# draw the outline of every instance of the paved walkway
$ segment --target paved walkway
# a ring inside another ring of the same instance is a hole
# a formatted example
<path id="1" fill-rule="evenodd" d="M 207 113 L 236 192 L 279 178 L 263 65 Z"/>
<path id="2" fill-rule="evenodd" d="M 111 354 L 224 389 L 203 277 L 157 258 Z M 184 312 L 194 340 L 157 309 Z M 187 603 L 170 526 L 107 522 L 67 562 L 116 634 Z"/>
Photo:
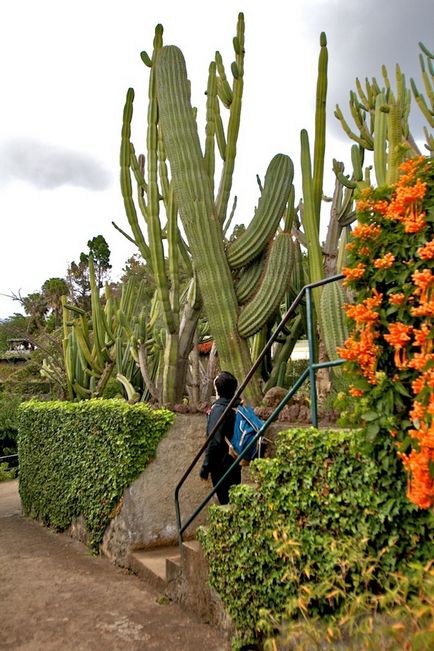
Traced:
<path id="1" fill-rule="evenodd" d="M 225 651 L 230 647 L 215 629 L 199 622 L 172 603 L 165 603 L 160 594 L 136 577 L 114 566 L 105 558 L 91 556 L 84 545 L 62 534 L 58 534 L 23 516 L 21 512 L 17 480 L 0 483 L 0 649 L 27 651 L 149 651 Z"/>

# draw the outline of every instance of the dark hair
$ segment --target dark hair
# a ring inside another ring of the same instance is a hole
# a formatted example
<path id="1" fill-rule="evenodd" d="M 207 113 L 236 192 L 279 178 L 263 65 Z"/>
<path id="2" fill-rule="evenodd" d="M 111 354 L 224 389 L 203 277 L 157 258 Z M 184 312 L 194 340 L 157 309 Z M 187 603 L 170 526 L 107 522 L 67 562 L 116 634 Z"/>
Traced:
<path id="1" fill-rule="evenodd" d="M 231 399 L 234 395 L 236 391 L 238 383 L 236 378 L 229 372 L 223 371 L 216 377 L 215 382 L 215 386 L 219 396 L 224 398 Z"/>

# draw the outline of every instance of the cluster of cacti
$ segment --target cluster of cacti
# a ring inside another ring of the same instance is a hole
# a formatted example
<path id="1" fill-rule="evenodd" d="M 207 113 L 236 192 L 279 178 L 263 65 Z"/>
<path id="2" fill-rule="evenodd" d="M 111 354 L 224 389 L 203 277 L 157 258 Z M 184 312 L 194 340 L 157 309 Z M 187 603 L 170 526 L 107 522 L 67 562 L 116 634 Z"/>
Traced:
<path id="1" fill-rule="evenodd" d="M 403 159 L 414 153 L 416 146 L 409 131 L 408 118 L 410 107 L 410 90 L 406 88 L 405 77 L 397 64 L 396 69 L 396 92 L 393 91 L 386 68 L 382 67 L 384 86 L 380 86 L 375 78 L 370 82 L 365 79 L 365 90 L 360 82 L 356 79 L 357 93 L 350 91 L 350 110 L 358 132 L 352 131 L 344 117 L 340 107 L 336 107 L 335 116 L 339 119 L 346 134 L 358 144 L 352 148 L 352 160 L 353 170 L 352 179 L 345 180 L 343 175 L 341 181 L 349 187 L 355 187 L 359 184 L 370 184 L 370 168 L 362 170 L 364 149 L 373 151 L 373 163 L 377 185 L 391 184 L 397 180 L 399 166 Z"/>
<path id="2" fill-rule="evenodd" d="M 413 79 L 410 80 L 411 85 L 414 97 L 426 120 L 430 128 L 434 128 L 434 55 L 423 43 L 419 43 L 422 53 L 419 58 L 423 82 L 428 101 L 425 98 L 419 91 Z M 426 147 L 432 156 L 434 150 L 434 136 L 425 126 L 424 130 L 426 141 Z M 426 65 L 423 57 L 423 53 L 426 58 Z"/>
<path id="3" fill-rule="evenodd" d="M 143 299 L 144 294 L 143 285 L 131 280 L 123 285 L 119 305 L 111 298 L 110 290 L 107 285 L 103 302 L 95 279 L 92 256 L 89 260 L 89 272 L 91 287 L 91 314 L 63 300 L 63 342 L 65 366 L 69 399 L 79 399 L 102 396 L 110 378 L 116 370 L 116 377 L 124 388 L 129 399 L 137 399 L 143 394 L 143 383 L 153 398 L 157 396 L 153 382 L 156 375 L 155 362 L 159 360 L 158 349 L 154 341 L 147 338 L 146 314 Z M 146 362 L 150 351 L 154 369 Z"/>
<path id="4" fill-rule="evenodd" d="M 373 166 L 377 186 L 390 185 L 397 181 L 399 166 L 403 160 L 421 154 L 409 127 L 409 117 L 411 102 L 411 91 L 406 85 L 405 77 L 397 64 L 395 72 L 396 92 L 392 87 L 386 67 L 382 65 L 383 86 L 379 84 L 376 78 L 365 80 L 365 89 L 360 81 L 356 79 L 356 92 L 350 91 L 349 107 L 356 129 L 352 130 L 338 105 L 334 113 L 349 138 L 356 142 L 351 151 L 352 171 L 351 177 L 344 174 L 338 163 L 334 161 L 335 172 L 340 181 L 349 188 L 361 188 L 371 185 L 371 165 L 362 169 L 365 150 L 373 152 Z M 419 58 L 423 82 L 428 100 L 419 91 L 414 80 L 409 80 L 415 99 L 430 127 L 434 127 L 434 68 L 433 63 L 434 55 L 420 42 L 422 51 L 426 58 L 426 66 L 422 53 Z M 434 143 L 433 135 L 425 127 L 426 148 L 432 152 Z"/>
<path id="5" fill-rule="evenodd" d="M 162 26 L 156 26 L 152 57 L 142 52 L 142 60 L 150 68 L 147 146 L 147 174 L 140 170 L 130 139 L 133 91 L 128 90 L 122 133 L 121 162 L 122 189 L 126 211 L 134 239 L 143 256 L 152 267 L 158 288 L 158 296 L 166 322 L 166 346 L 163 365 L 167 382 L 163 381 L 163 403 L 174 402 L 184 388 L 179 369 L 185 367 L 201 307 L 201 298 L 211 334 L 217 345 L 220 366 L 230 370 L 242 380 L 252 364 L 252 336 L 262 330 L 278 311 L 289 287 L 295 245 L 285 227 L 280 232 L 279 223 L 287 221 L 288 203 L 292 188 L 293 166 L 289 156 L 277 154 L 269 164 L 254 217 L 241 236 L 229 244 L 225 237 L 233 213 L 228 217 L 242 104 L 244 64 L 244 18 L 240 13 L 234 42 L 235 61 L 231 65 L 232 85 L 228 80 L 221 55 L 217 52 L 209 68 L 207 89 L 205 145 L 202 152 L 195 115 L 190 99 L 190 85 L 182 52 L 176 47 L 162 45 Z M 191 287 L 195 289 L 195 301 L 180 298 L 179 273 L 182 266 L 185 275 L 191 272 Z M 140 226 L 131 186 L 131 171 L 137 181 L 137 200 L 143 219 Z M 255 402 L 260 398 L 259 386 L 252 383 L 247 396 Z M 222 160 L 220 183 L 215 185 L 216 157 L 219 153 Z M 182 240 L 177 222 L 179 212 L 188 245 Z M 167 224 L 162 226 L 160 206 L 165 210 Z M 162 242 L 163 238 L 167 239 L 167 263 Z M 228 120 L 222 120 L 222 110 L 229 111 Z M 167 171 L 166 156 L 170 164 L 170 180 Z"/>

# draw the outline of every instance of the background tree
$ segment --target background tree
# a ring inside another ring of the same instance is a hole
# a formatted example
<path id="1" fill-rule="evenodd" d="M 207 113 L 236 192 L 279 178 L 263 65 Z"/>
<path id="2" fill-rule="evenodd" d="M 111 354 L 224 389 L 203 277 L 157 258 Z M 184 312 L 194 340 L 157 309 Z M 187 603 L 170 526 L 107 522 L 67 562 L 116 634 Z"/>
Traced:
<path id="1" fill-rule="evenodd" d="M 66 281 L 69 287 L 70 293 L 77 305 L 86 311 L 90 311 L 90 287 L 89 264 L 89 256 L 92 255 L 94 263 L 96 280 L 98 288 L 102 288 L 104 284 L 109 278 L 109 270 L 111 269 L 110 258 L 110 250 L 105 239 L 102 235 L 98 235 L 87 242 L 89 249 L 88 253 L 80 252 L 79 262 L 72 261 L 67 270 L 67 276 Z"/>
<path id="2" fill-rule="evenodd" d="M 45 296 L 42 292 L 33 292 L 22 298 L 21 302 L 25 312 L 29 317 L 27 325 L 27 330 L 29 334 L 33 333 L 44 327 L 46 315 L 48 311 L 48 308 Z"/>
<path id="3" fill-rule="evenodd" d="M 105 239 L 102 235 L 98 235 L 87 242 L 89 249 L 89 254 L 93 257 L 96 281 L 99 288 L 102 288 L 105 282 L 109 280 L 109 272 L 112 267 L 110 263 L 110 255 L 111 253 L 108 245 Z"/>
<path id="4" fill-rule="evenodd" d="M 69 293 L 69 288 L 66 280 L 56 277 L 52 277 L 45 281 L 42 286 L 42 293 L 45 298 L 46 304 L 48 309 L 51 310 L 54 318 L 54 327 L 60 327 L 62 320 L 62 296 L 67 296 Z"/>

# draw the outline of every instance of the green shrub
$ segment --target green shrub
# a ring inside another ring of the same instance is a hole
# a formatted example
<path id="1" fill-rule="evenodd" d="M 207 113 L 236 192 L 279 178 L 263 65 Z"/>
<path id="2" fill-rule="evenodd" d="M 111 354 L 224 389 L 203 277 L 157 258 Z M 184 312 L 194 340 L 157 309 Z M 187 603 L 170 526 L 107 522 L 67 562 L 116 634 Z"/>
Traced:
<path id="1" fill-rule="evenodd" d="M 110 517 L 124 490 L 139 474 L 151 459 L 159 442 L 167 431 L 173 419 L 173 414 L 165 409 L 153 410 L 147 404 L 130 405 L 123 400 L 89 400 L 76 403 L 64 402 L 29 402 L 21 404 L 19 412 L 20 493 L 25 513 L 59 530 L 66 529 L 78 516 L 83 515 L 89 538 L 89 545 L 93 550 L 97 550 Z"/>
<path id="2" fill-rule="evenodd" d="M 263 631 L 270 633 L 270 620 L 278 630 L 283 620 L 289 617 L 325 617 L 342 609 L 349 594 L 359 595 L 368 591 L 376 595 L 382 594 L 390 583 L 392 573 L 403 572 L 414 562 L 425 563 L 433 556 L 433 515 L 417 508 L 405 498 L 406 477 L 390 452 L 388 471 L 363 452 L 364 432 L 320 431 L 312 428 L 292 430 L 279 434 L 277 453 L 274 458 L 259 460 L 251 466 L 257 487 L 244 485 L 232 489 L 229 508 L 209 507 L 210 521 L 208 529 L 200 531 L 199 536 L 209 562 L 209 580 L 221 598 L 238 631 L 237 644 L 252 642 Z"/>
<path id="3" fill-rule="evenodd" d="M 9 481 L 15 478 L 16 476 L 17 469 L 15 468 L 10 468 L 8 463 L 4 462 L 0 462 L 0 482 Z"/>
<path id="4" fill-rule="evenodd" d="M 0 456 L 16 454 L 17 449 L 18 421 L 17 411 L 21 400 L 21 396 L 14 394 L 0 392 Z"/>

